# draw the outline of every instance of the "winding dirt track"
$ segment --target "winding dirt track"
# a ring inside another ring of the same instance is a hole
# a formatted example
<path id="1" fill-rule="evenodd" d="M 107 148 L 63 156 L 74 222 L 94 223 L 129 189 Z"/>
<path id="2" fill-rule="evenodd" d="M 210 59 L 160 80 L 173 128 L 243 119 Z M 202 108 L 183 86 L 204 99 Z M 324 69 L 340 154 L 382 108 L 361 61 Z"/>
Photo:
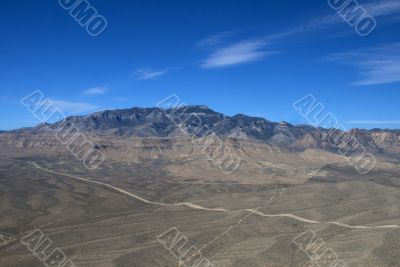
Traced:
<path id="1" fill-rule="evenodd" d="M 278 217 L 284 217 L 293 219 L 304 223 L 313 224 L 329 224 L 351 229 L 400 229 L 400 225 L 383 225 L 373 226 L 359 225 L 355 226 L 333 221 L 323 222 L 309 219 L 301 217 L 291 214 L 266 214 L 255 209 L 234 210 L 230 210 L 222 208 L 210 208 L 204 207 L 194 203 L 188 202 L 176 203 L 172 204 L 150 201 L 130 192 L 106 183 L 95 181 L 88 179 L 68 174 L 57 172 L 40 166 L 35 162 L 30 161 L 36 168 L 47 172 L 56 174 L 72 178 L 78 180 L 102 186 L 106 187 L 123 194 L 148 204 L 163 206 L 186 206 L 193 209 L 206 211 L 229 212 L 246 211 L 253 214 L 263 217 L 267 217 L 271 218 Z"/>

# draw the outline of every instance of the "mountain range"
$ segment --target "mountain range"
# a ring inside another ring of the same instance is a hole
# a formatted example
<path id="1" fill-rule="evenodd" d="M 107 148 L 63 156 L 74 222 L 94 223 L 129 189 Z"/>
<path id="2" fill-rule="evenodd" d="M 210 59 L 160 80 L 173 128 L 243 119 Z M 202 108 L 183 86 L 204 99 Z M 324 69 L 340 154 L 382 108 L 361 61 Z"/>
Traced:
<path id="1" fill-rule="evenodd" d="M 203 105 L 181 107 L 176 109 L 144 108 L 137 107 L 126 109 L 101 111 L 85 116 L 71 116 L 62 121 L 50 124 L 44 123 L 32 128 L 26 128 L 5 132 L 0 132 L 0 144 L 4 145 L 22 142 L 22 146 L 29 146 L 39 137 L 61 129 L 64 124 L 71 124 L 81 132 L 93 135 L 114 138 L 150 138 L 179 139 L 190 138 L 194 136 L 199 137 L 212 133 L 222 138 L 250 140 L 280 146 L 290 150 L 303 151 L 309 148 L 326 150 L 332 152 L 339 150 L 342 145 L 352 147 L 349 149 L 357 149 L 361 148 L 373 153 L 400 153 L 400 130 L 380 129 L 365 130 L 361 129 L 353 129 L 347 132 L 331 129 L 318 128 L 308 125 L 293 125 L 286 122 L 272 122 L 263 118 L 253 117 L 242 114 L 228 116 L 217 112 Z"/>

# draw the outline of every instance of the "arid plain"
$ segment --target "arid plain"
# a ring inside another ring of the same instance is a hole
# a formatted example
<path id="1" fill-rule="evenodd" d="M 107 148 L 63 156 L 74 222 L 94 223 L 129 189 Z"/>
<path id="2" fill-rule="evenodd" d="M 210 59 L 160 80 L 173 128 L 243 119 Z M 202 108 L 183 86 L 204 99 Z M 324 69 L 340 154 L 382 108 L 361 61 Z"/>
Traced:
<path id="1" fill-rule="evenodd" d="M 235 151 L 242 160 L 240 167 L 232 174 L 224 174 L 205 156 L 191 147 L 191 140 L 141 139 L 121 138 L 107 141 L 113 144 L 106 152 L 106 159 L 98 169 L 89 171 L 76 159 L 64 151 L 61 145 L 48 149 L 3 150 L 0 164 L 0 230 L 5 241 L 0 248 L 0 266 L 38 266 L 42 263 L 19 240 L 34 229 L 40 229 L 78 266 L 187 266 L 178 260 L 158 241 L 157 236 L 175 227 L 215 266 L 311 266 L 310 258 L 296 243 L 296 237 L 310 230 L 336 253 L 347 266 L 398 266 L 400 261 L 397 244 L 400 239 L 400 196 L 399 163 L 395 157 L 379 156 L 376 169 L 366 175 L 361 175 L 339 155 L 316 149 L 295 152 L 253 141 L 233 139 L 223 139 L 228 144 L 234 143 Z M 316 264 L 329 267 L 331 262 L 323 257 Z"/>

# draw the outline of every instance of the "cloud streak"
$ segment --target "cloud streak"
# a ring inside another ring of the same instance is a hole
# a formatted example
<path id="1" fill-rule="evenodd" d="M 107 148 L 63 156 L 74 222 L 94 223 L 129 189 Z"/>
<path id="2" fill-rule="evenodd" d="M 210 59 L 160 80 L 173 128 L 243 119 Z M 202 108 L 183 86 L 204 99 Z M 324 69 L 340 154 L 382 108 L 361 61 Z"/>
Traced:
<path id="1" fill-rule="evenodd" d="M 345 24 L 347 30 L 348 26 L 344 19 L 340 17 L 336 10 L 332 10 L 332 12 L 312 19 L 307 22 L 296 27 L 280 33 L 272 34 L 250 40 L 243 39 L 235 42 L 228 42 L 227 40 L 236 34 L 232 31 L 222 32 L 208 37 L 197 42 L 194 47 L 211 50 L 208 56 L 201 62 L 200 67 L 204 69 L 214 69 L 228 67 L 262 60 L 270 56 L 278 53 L 267 48 L 267 46 L 277 43 L 282 40 L 288 38 L 301 34 L 310 34 L 316 31 L 333 29 Z M 383 21 L 384 17 L 389 17 L 400 14 L 400 1 L 396 0 L 382 0 L 378 2 L 372 1 L 361 3 L 360 6 L 366 10 L 366 14 L 381 18 L 380 21 Z M 360 84 L 364 82 L 367 84 L 380 83 L 385 83 L 391 80 L 396 80 L 389 74 L 395 72 L 395 66 L 396 62 L 386 62 L 379 68 L 367 67 L 376 62 L 367 62 L 364 62 L 364 74 L 366 77 L 373 76 L 372 79 L 363 79 Z M 335 38 L 347 36 L 353 32 L 349 30 L 347 34 L 335 34 Z M 376 77 L 382 74 L 381 72 L 389 73 L 384 77 L 380 80 Z M 351 9 L 348 10 L 351 14 Z"/>
<path id="2" fill-rule="evenodd" d="M 113 100 L 119 102 L 125 102 L 129 101 L 129 99 L 124 97 L 113 97 Z"/>
<path id="3" fill-rule="evenodd" d="M 96 87 L 90 88 L 84 91 L 83 90 L 83 94 L 90 95 L 99 95 L 104 94 L 109 90 L 105 87 L 98 86 Z"/>
<path id="4" fill-rule="evenodd" d="M 86 112 L 93 111 L 99 109 L 99 107 L 91 104 L 80 102 L 74 102 L 63 100 L 52 99 L 54 105 L 62 111 L 62 112 L 74 114 L 78 114 Z"/>
<path id="5" fill-rule="evenodd" d="M 222 43 L 226 40 L 226 38 L 233 36 L 235 34 L 234 31 L 225 31 L 227 32 L 223 32 L 212 35 L 203 39 L 199 41 L 195 44 L 195 47 L 200 49 L 214 47 L 221 44 Z"/>
<path id="6" fill-rule="evenodd" d="M 154 79 L 160 76 L 167 74 L 170 71 L 167 69 L 160 70 L 156 70 L 149 68 L 143 68 L 135 71 L 134 74 L 137 80 L 147 80 Z"/>
<path id="7" fill-rule="evenodd" d="M 400 1 L 396 0 L 382 0 L 378 2 L 372 2 L 364 4 L 361 5 L 366 9 L 369 14 L 375 17 L 386 16 L 395 14 L 400 12 Z"/>
<path id="8" fill-rule="evenodd" d="M 332 13 L 317 17 L 298 27 L 288 31 L 280 34 L 275 35 L 278 37 L 286 37 L 297 34 L 301 33 L 305 33 L 337 27 L 341 25 L 345 25 L 347 23 L 340 16 L 336 11 L 332 11 Z M 382 22 L 385 17 L 389 18 L 400 14 L 400 1 L 396 0 L 382 0 L 378 2 L 372 1 L 360 3 L 360 7 L 365 9 L 366 14 L 370 15 L 376 18 L 380 18 L 379 22 Z M 351 12 L 351 9 L 347 10 Z M 346 36 L 344 35 L 338 35 L 341 36 Z"/>
<path id="9" fill-rule="evenodd" d="M 371 1 L 360 3 L 359 2 L 360 6 L 351 4 L 356 2 L 349 1 L 349 5 L 345 4 L 343 8 L 346 9 L 342 12 L 346 13 L 349 12 L 348 17 L 354 9 L 363 8 L 366 12 L 366 14 L 375 17 L 375 18 L 389 16 L 399 14 L 400 10 L 400 1 L 396 0 L 380 0 L 379 2 Z M 338 14 L 327 14 L 327 15 L 311 20 L 308 24 L 302 27 L 310 30 L 317 29 L 321 29 L 338 25 L 339 24 L 345 22 Z"/>
<path id="10" fill-rule="evenodd" d="M 360 79 L 353 84 L 358 85 L 371 85 L 386 84 L 400 82 L 400 43 L 394 43 L 374 48 L 364 49 L 342 53 L 334 54 L 327 58 L 328 61 L 336 62 L 356 67 L 359 73 Z"/>
<path id="11" fill-rule="evenodd" d="M 242 41 L 231 44 L 224 47 L 221 47 L 212 52 L 201 64 L 200 67 L 204 69 L 222 68 L 253 62 L 261 60 L 268 56 L 276 53 L 277 52 L 266 51 L 265 48 L 268 43 L 262 40 L 245 40 L 247 41 Z"/>

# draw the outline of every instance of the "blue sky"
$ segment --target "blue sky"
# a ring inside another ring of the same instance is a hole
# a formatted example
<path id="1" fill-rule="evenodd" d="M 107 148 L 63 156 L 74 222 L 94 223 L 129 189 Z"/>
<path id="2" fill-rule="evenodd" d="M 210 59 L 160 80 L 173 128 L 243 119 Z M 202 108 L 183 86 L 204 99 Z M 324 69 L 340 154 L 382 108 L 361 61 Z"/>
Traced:
<path id="1" fill-rule="evenodd" d="M 158 0 L 123 1 L 93 0 L 89 1 L 108 22 L 106 30 L 97 37 L 92 37 L 55 0 L 20 0 L 3 0 L 0 9 L 0 115 L 0 129 L 5 130 L 36 125 L 37 121 L 20 103 L 20 99 L 35 90 L 40 90 L 68 115 L 81 115 L 104 109 L 156 106 L 158 102 L 174 93 L 186 104 L 203 104 L 228 115 L 239 113 L 262 117 L 274 121 L 287 121 L 294 124 L 306 122 L 291 104 L 308 94 L 312 94 L 348 128 L 400 128 L 400 111 L 398 102 L 400 98 L 400 0 L 359 1 L 368 14 L 376 19 L 377 27 L 369 36 L 362 37 L 323 0 L 296 1 L 292 0 L 269 1 L 235 0 L 170 1 Z"/>

